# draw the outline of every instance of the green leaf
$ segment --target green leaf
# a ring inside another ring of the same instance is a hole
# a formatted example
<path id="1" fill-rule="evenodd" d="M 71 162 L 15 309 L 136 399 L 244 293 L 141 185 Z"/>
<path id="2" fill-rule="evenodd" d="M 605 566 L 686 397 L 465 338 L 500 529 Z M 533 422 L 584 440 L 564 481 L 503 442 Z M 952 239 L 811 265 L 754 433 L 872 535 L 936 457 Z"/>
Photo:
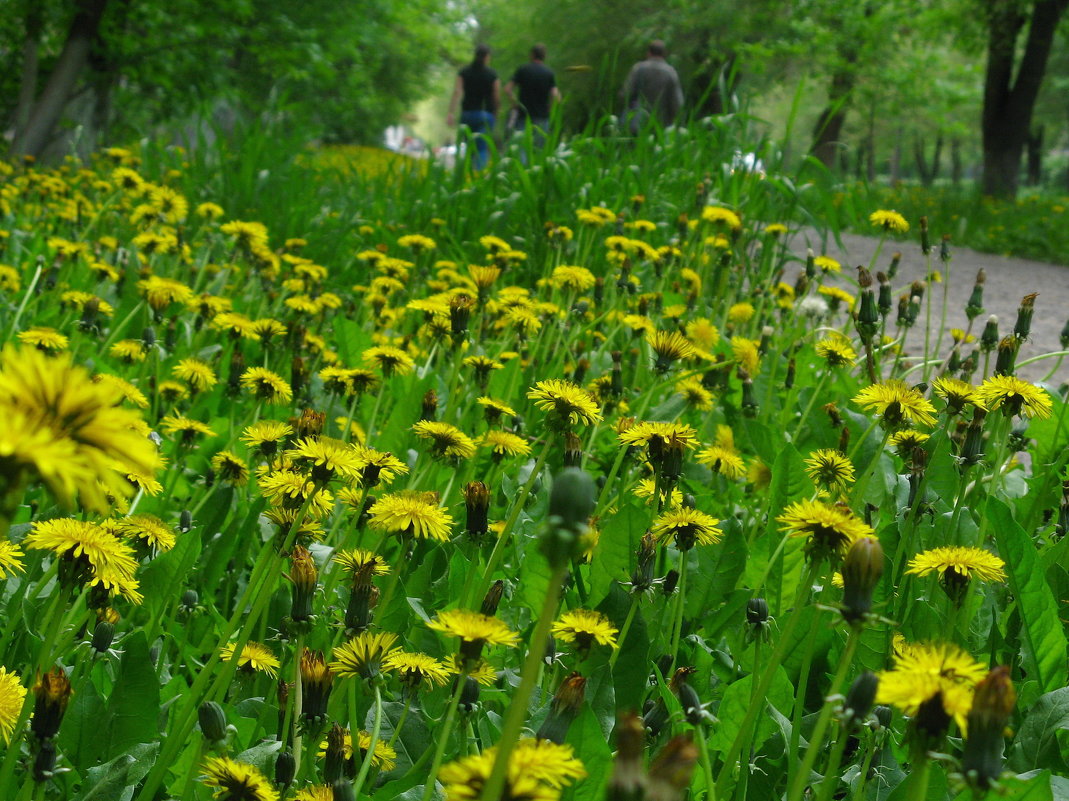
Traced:
<path id="1" fill-rule="evenodd" d="M 719 752 L 726 752 L 730 747 L 741 726 L 751 702 L 752 676 L 746 676 L 730 685 L 726 690 L 716 715 L 720 721 L 720 725 L 713 733 L 709 741 L 709 748 Z M 778 667 L 766 697 L 753 700 L 764 709 L 766 704 L 771 705 L 783 714 L 789 713 L 793 707 L 794 689 L 782 667 Z M 769 714 L 759 714 L 752 742 L 754 746 L 758 746 L 778 731 L 777 723 Z"/>
<path id="2" fill-rule="evenodd" d="M 597 716 L 590 705 L 585 705 L 569 729 L 566 742 L 573 746 L 588 775 L 576 784 L 572 796 L 575 801 L 600 801 L 604 796 L 604 790 L 612 765 L 612 754 Z"/>
<path id="3" fill-rule="evenodd" d="M 1049 768 L 1062 773 L 1069 772 L 1069 755 L 1062 744 L 1069 743 L 1069 688 L 1062 688 L 1043 695 L 1028 711 L 1018 731 L 1013 745 L 1008 756 L 1008 763 L 1017 773 L 1042 768 Z"/>
<path id="4" fill-rule="evenodd" d="M 134 745 L 155 740 L 158 736 L 158 712 L 160 708 L 159 682 L 150 655 L 145 633 L 139 631 L 124 638 L 121 642 L 123 653 L 114 689 L 108 701 L 107 716 L 100 735 L 107 748 L 107 756 L 119 755 Z"/>
<path id="5" fill-rule="evenodd" d="M 987 512 L 1002 559 L 1006 562 L 1009 585 L 1020 607 L 1022 622 L 1021 650 L 1028 675 L 1037 679 L 1043 691 L 1048 692 L 1064 686 L 1067 682 L 1066 661 L 1067 642 L 1062 624 L 1058 616 L 1057 604 L 1049 589 L 1032 540 L 1014 519 L 1008 507 L 998 499 L 990 498 L 987 505 Z"/>
<path id="6" fill-rule="evenodd" d="M 105 702 L 95 684 L 91 681 L 85 683 L 73 697 L 65 715 L 59 736 L 59 746 L 61 751 L 77 769 L 83 770 L 92 766 L 97 762 L 105 744 L 99 736 L 100 722 L 105 713 Z"/>
<path id="7" fill-rule="evenodd" d="M 86 782 L 87 788 L 85 793 L 79 797 L 79 801 L 128 801 L 132 797 L 137 785 L 148 773 L 155 761 L 159 747 L 159 743 L 150 743 L 137 746 L 106 764 L 91 768 L 87 771 Z"/>
<path id="8" fill-rule="evenodd" d="M 745 568 L 748 554 L 746 539 L 736 518 L 730 518 L 723 523 L 724 537 L 721 543 L 714 547 L 695 548 L 697 565 L 688 565 L 692 570 L 690 575 L 699 579 L 687 587 L 685 613 L 688 618 L 698 618 L 706 611 L 716 608 L 735 588 L 739 578 Z"/>
<path id="9" fill-rule="evenodd" d="M 1001 801 L 1053 801 L 1052 776 L 1050 770 L 1042 770 L 1026 779 L 1022 777 L 1014 777 L 1001 783 L 999 796 Z"/>
<path id="10" fill-rule="evenodd" d="M 159 617 L 170 603 L 178 601 L 187 577 L 197 562 L 201 552 L 201 534 L 194 530 L 179 535 L 173 549 L 158 556 L 142 569 L 139 578 L 144 594 L 143 606 L 152 619 Z"/>

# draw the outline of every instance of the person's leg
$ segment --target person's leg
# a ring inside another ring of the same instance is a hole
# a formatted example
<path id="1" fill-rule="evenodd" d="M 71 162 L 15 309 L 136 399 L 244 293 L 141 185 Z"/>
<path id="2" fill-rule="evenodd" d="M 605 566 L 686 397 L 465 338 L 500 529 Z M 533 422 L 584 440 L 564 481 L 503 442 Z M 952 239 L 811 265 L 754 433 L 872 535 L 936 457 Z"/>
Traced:
<path id="1" fill-rule="evenodd" d="M 494 117 L 490 112 L 480 111 L 466 111 L 461 116 L 461 123 L 470 129 L 474 141 L 475 153 L 473 159 L 473 165 L 478 171 L 484 168 L 488 160 L 489 149 L 487 137 L 492 133 Z"/>

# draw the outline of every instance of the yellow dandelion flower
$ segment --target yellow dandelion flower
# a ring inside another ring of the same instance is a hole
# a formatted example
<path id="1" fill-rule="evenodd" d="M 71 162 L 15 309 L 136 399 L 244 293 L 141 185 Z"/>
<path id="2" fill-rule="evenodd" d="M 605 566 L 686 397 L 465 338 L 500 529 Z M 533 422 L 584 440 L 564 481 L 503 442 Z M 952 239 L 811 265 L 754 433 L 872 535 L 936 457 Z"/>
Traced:
<path id="1" fill-rule="evenodd" d="M 876 227 L 895 233 L 906 233 L 909 229 L 909 224 L 901 214 L 892 210 L 878 210 L 869 215 L 869 222 Z"/>
<path id="2" fill-rule="evenodd" d="M 382 496 L 368 509 L 369 525 L 372 529 L 416 537 L 422 539 L 448 540 L 453 522 L 451 515 L 439 506 L 437 500 L 429 500 L 424 493 L 406 491 Z"/>
<path id="3" fill-rule="evenodd" d="M 838 450 L 826 449 L 820 449 L 812 453 L 804 461 L 807 473 L 817 486 L 830 491 L 842 490 L 855 480 L 854 467 L 849 458 Z"/>
<path id="4" fill-rule="evenodd" d="M 574 609 L 565 612 L 552 624 L 551 633 L 560 639 L 570 643 L 575 643 L 578 652 L 586 653 L 594 643 L 614 648 L 618 648 L 616 638 L 618 630 L 605 615 L 597 611 L 582 609 Z"/>
<path id="5" fill-rule="evenodd" d="M 1014 376 L 1004 375 L 996 375 L 988 378 L 977 388 L 977 393 L 985 407 L 991 410 L 1002 409 L 1004 415 L 1008 416 L 1019 415 L 1025 417 L 1047 418 L 1051 416 L 1052 402 L 1046 391 Z"/>
<path id="6" fill-rule="evenodd" d="M 233 760 L 227 757 L 211 757 L 204 763 L 201 782 L 209 787 L 216 788 L 213 797 L 219 801 L 279 801 L 280 795 L 274 790 L 270 781 L 254 766 Z"/>
<path id="7" fill-rule="evenodd" d="M 247 674 L 261 672 L 272 678 L 276 677 L 280 662 L 271 650 L 262 644 L 250 641 L 243 646 L 237 658 L 237 668 Z M 220 658 L 228 663 L 234 656 L 237 644 L 232 642 L 220 647 Z"/>
<path id="8" fill-rule="evenodd" d="M 566 428 L 579 423 L 588 425 L 600 421 L 602 417 L 594 398 L 583 388 L 571 382 L 557 379 L 550 379 L 539 382 L 527 393 L 527 397 L 533 400 L 538 408 L 548 413 L 547 420 L 551 426 Z"/>
<path id="9" fill-rule="evenodd" d="M 664 512 L 654 519 L 650 531 L 659 544 L 665 544 L 669 538 L 674 538 L 677 549 L 688 550 L 697 545 L 710 545 L 719 542 L 723 534 L 718 526 L 719 520 L 699 510 L 680 506 Z"/>
<path id="10" fill-rule="evenodd" d="M 935 408 L 917 389 L 910 387 L 897 378 L 863 388 L 853 399 L 853 402 L 865 409 L 871 410 L 882 417 L 881 422 L 886 429 L 894 430 L 906 424 L 918 423 L 922 425 L 931 426 L 935 424 Z"/>
<path id="11" fill-rule="evenodd" d="M 389 632 L 371 632 L 365 631 L 358 634 L 347 642 L 333 650 L 329 666 L 334 675 L 340 678 L 351 678 L 355 677 L 371 679 L 381 674 L 384 667 L 384 662 L 395 649 L 395 644 L 399 638 L 396 634 Z"/>
<path id="12" fill-rule="evenodd" d="M 813 560 L 828 558 L 841 558 L 857 539 L 874 534 L 872 528 L 854 516 L 848 508 L 827 505 L 814 500 L 804 500 L 790 504 L 776 520 L 791 536 L 807 538 L 806 551 Z"/>

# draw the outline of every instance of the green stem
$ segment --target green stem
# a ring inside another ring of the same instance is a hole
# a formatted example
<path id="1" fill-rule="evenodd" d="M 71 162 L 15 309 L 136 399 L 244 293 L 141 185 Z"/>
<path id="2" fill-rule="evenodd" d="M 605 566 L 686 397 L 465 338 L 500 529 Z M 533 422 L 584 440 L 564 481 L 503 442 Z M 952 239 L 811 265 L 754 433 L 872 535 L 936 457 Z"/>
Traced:
<path id="1" fill-rule="evenodd" d="M 845 731 L 840 731 L 834 746 L 822 781 L 819 787 L 816 801 L 828 801 L 829 796 L 833 793 L 839 782 L 839 771 L 847 737 Z"/>
<path id="2" fill-rule="evenodd" d="M 627 636 L 638 609 L 640 594 L 633 594 L 627 615 L 617 637 L 617 641 L 618 647 L 613 650 L 608 663 L 610 674 L 625 644 Z"/>
<path id="3" fill-rule="evenodd" d="M 915 770 L 911 776 L 912 781 L 906 801 L 924 801 L 927 796 L 927 792 L 930 776 L 931 760 L 924 756 L 922 758 L 922 764 L 918 771 Z"/>
<path id="4" fill-rule="evenodd" d="M 851 801 L 859 801 L 863 798 L 869 770 L 876 750 L 874 744 L 866 749 L 865 756 L 860 769 L 857 782 L 855 786 Z"/>
<path id="5" fill-rule="evenodd" d="M 375 715 L 368 748 L 353 786 L 354 796 L 359 797 L 362 788 L 367 778 L 374 756 L 375 747 L 378 743 L 381 727 L 383 709 L 382 705 L 381 690 L 377 681 L 374 686 L 374 693 Z M 357 734 L 353 733 L 354 750 L 358 750 Z"/>
<path id="6" fill-rule="evenodd" d="M 388 742 L 388 746 L 392 748 L 396 742 L 406 721 L 412 706 L 412 692 L 407 697 L 401 714 L 395 726 L 392 734 Z"/>
<path id="7" fill-rule="evenodd" d="M 527 715 L 529 701 L 535 685 L 544 653 L 544 648 L 557 608 L 563 582 L 567 572 L 567 563 L 553 567 L 540 615 L 529 641 L 528 651 L 521 675 L 520 684 L 514 694 L 506 714 L 492 769 L 480 796 L 480 801 L 495 801 L 501 797 L 504 789 L 509 757 L 518 738 Z"/>
<path id="8" fill-rule="evenodd" d="M 700 763 L 702 768 L 706 786 L 706 801 L 716 801 L 716 787 L 713 777 L 712 764 L 703 727 L 700 725 L 695 728 L 696 737 L 699 749 Z"/>
<path id="9" fill-rule="evenodd" d="M 811 588 L 821 564 L 817 563 L 809 566 L 797 591 L 793 609 L 772 655 L 760 678 L 755 695 L 758 703 L 751 703 L 731 745 L 723 758 L 723 765 L 716 781 L 716 793 L 722 797 L 743 747 L 752 737 L 751 731 L 759 713 L 764 707 L 768 691 L 774 678 L 776 669 L 780 664 L 791 642 L 791 637 L 800 620 L 802 606 Z"/>
<path id="10" fill-rule="evenodd" d="M 441 727 L 436 733 L 436 743 L 433 760 L 427 777 L 421 801 L 429 801 L 433 797 L 436 780 L 439 772 L 453 727 L 459 702 L 467 679 L 467 670 L 463 668 L 456 678 L 456 685 L 445 714 L 444 721 Z"/>
<path id="11" fill-rule="evenodd" d="M 688 560 L 689 551 L 682 551 L 680 559 L 680 574 L 674 619 L 673 623 L 671 644 L 669 653 L 672 657 L 674 666 L 679 664 L 678 651 L 685 608 L 685 597 Z"/>
<path id="12" fill-rule="evenodd" d="M 850 666 L 860 638 L 860 627 L 855 626 L 851 628 L 846 647 L 840 659 L 839 665 L 809 742 L 801 767 L 796 775 L 788 797 L 788 801 L 800 801 L 817 756 L 823 749 L 824 737 L 834 709 L 833 699 L 839 692 Z"/>

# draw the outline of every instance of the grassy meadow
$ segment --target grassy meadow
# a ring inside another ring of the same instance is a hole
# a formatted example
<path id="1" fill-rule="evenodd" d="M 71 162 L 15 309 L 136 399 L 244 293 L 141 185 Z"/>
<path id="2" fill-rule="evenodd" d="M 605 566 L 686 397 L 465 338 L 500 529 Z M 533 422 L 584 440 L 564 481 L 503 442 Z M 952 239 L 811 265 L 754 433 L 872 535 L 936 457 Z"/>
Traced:
<path id="1" fill-rule="evenodd" d="M 1033 321 L 1027 281 L 1017 320 L 987 321 L 981 284 L 968 305 L 969 330 L 948 330 L 945 289 L 897 280 L 891 252 L 916 247 L 938 271 L 944 209 L 795 180 L 740 115 L 658 137 L 581 137 L 523 163 L 516 148 L 503 150 L 483 174 L 359 148 L 308 149 L 270 130 L 184 149 L 149 143 L 58 166 L 0 163 L 0 795 L 3 799 L 490 800 L 914 801 L 990 797 L 1044 801 L 1069 798 L 1069 698 L 1065 600 L 1069 595 L 1069 424 L 1064 386 L 1016 378 L 1017 352 Z M 868 266 L 831 284 L 839 265 L 789 250 L 792 231 L 852 224 L 885 241 Z M 740 153 L 757 153 L 761 169 L 745 169 Z"/>

